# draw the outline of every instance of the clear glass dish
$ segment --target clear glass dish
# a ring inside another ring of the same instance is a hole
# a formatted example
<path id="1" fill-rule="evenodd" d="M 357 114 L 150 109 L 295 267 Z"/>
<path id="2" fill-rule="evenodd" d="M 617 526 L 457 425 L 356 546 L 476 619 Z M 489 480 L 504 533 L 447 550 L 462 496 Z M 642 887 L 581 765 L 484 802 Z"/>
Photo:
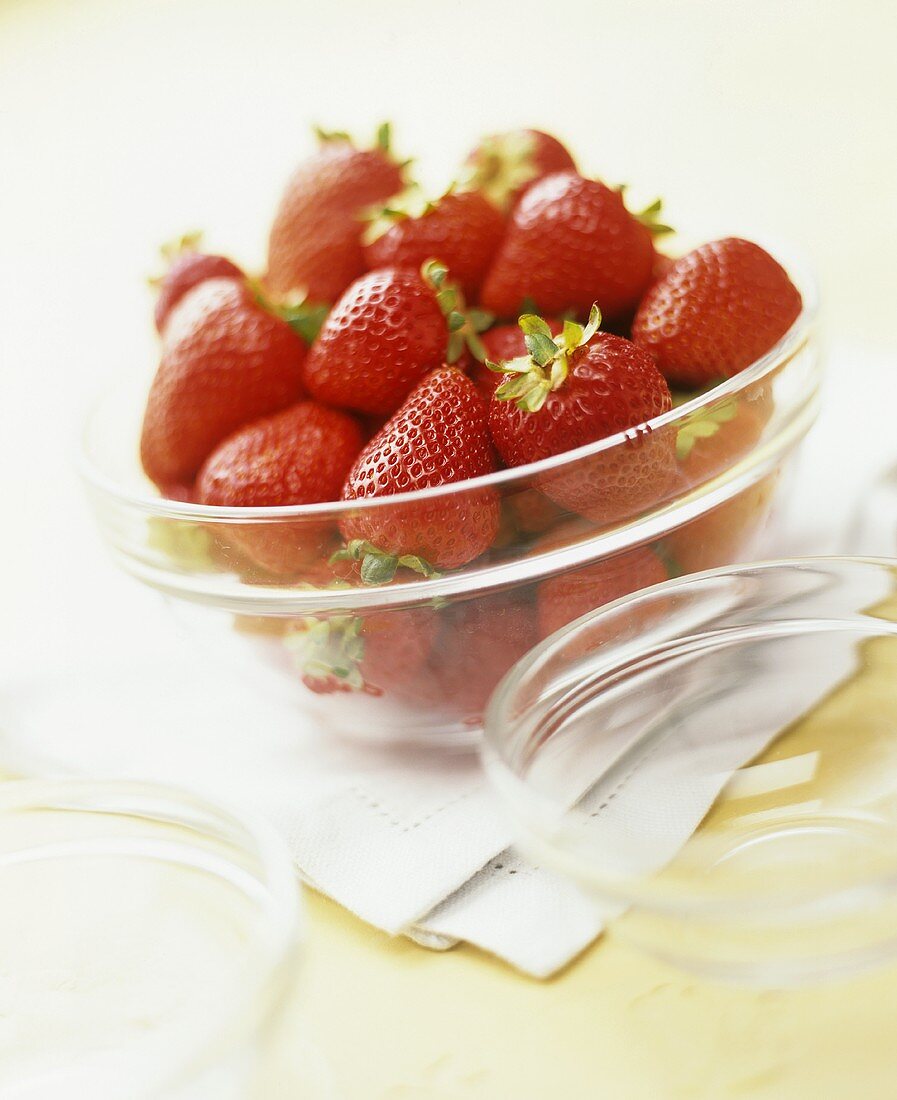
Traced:
<path id="1" fill-rule="evenodd" d="M 0 1093 L 7 1100 L 36 1100 L 86 1096 L 99 1100 L 255 1100 L 283 1094 L 267 1089 L 268 1057 L 295 978 L 299 932 L 298 888 L 292 862 L 277 837 L 181 790 L 148 784 L 63 780 L 54 782 L 12 781 L 0 784 Z"/>
<path id="2" fill-rule="evenodd" d="M 848 973 L 897 954 L 897 560 L 808 559 L 740 566 L 667 582 L 590 614 L 556 634 L 521 661 L 497 690 L 487 713 L 484 753 L 487 770 L 515 822 L 521 844 L 535 857 L 573 877 L 618 919 L 614 931 L 669 962 L 711 977 L 776 986 Z"/>
<path id="3" fill-rule="evenodd" d="M 858 496 L 855 507 L 839 548 L 842 553 L 853 555 L 879 554 L 897 555 L 897 463 L 884 469 Z"/>
<path id="4" fill-rule="evenodd" d="M 228 643 L 244 661 L 249 651 L 297 684 L 297 706 L 330 729 L 355 737 L 463 745 L 476 738 L 490 692 L 518 657 L 563 621 L 657 579 L 749 558 L 761 541 L 793 453 L 817 414 L 820 376 L 816 331 L 816 293 L 810 276 L 793 263 L 788 270 L 804 295 L 804 310 L 791 329 L 770 352 L 737 376 L 641 427 L 539 463 L 463 483 L 387 498 L 322 505 L 243 509 L 212 508 L 161 499 L 142 473 L 136 451 L 145 390 L 135 385 L 116 391 L 98 404 L 86 428 L 82 469 L 98 526 L 115 559 L 130 573 L 173 599 L 181 617 L 204 634 L 203 645 Z M 497 503 L 502 520 L 492 548 L 460 568 L 425 577 L 400 566 L 390 584 L 364 585 L 351 567 L 327 565 L 348 523 L 374 531 L 409 518 L 456 526 L 485 500 Z M 643 462 L 659 473 L 637 492 L 617 490 Z M 572 575 L 575 590 L 558 593 L 552 579 Z"/>

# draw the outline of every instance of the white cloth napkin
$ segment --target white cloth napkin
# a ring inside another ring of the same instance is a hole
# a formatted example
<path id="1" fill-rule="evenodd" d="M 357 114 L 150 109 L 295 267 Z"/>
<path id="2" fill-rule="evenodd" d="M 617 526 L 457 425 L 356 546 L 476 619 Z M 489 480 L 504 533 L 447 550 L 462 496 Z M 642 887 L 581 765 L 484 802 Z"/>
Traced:
<path id="1" fill-rule="evenodd" d="M 372 925 L 440 949 L 464 939 L 537 976 L 551 975 L 590 943 L 617 910 L 600 906 L 546 868 L 531 866 L 510 848 L 512 831 L 474 758 L 385 751 L 339 743 L 301 722 L 291 693 L 278 678 L 261 676 L 250 689 L 211 658 L 200 659 L 196 637 L 179 633 L 163 602 L 98 558 L 104 599 L 79 621 L 79 636 L 60 636 L 49 622 L 17 624 L 17 637 L 36 640 L 7 650 L 0 699 L 0 765 L 27 773 L 66 772 L 172 781 L 269 817 L 282 829 L 304 877 Z M 645 858 L 660 866 L 682 846 L 732 772 L 762 748 L 783 716 L 774 713 L 747 738 L 722 739 L 716 759 L 704 761 L 705 784 L 674 789 L 666 780 L 675 761 L 662 752 L 639 766 L 596 824 L 608 850 L 620 853 L 622 836 L 652 837 Z M 866 426 L 862 437 L 872 442 L 893 438 L 868 423 L 875 411 L 863 402 L 852 362 L 845 361 L 841 384 L 807 449 L 786 536 L 772 552 L 811 553 L 835 550 L 839 531 L 860 487 L 883 465 L 883 449 L 848 466 L 832 443 L 850 417 Z M 811 678 L 806 685 L 808 705 L 822 685 Z M 883 376 L 894 366 L 881 361 Z M 836 680 L 848 670 L 830 670 Z M 601 797 L 600 785 L 587 797 Z"/>

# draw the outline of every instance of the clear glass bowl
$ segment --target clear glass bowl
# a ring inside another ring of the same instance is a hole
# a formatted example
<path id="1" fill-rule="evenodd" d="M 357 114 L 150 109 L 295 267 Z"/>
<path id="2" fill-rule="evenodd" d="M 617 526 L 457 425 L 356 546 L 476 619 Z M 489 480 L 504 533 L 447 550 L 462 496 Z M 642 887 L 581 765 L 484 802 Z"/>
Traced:
<path id="1" fill-rule="evenodd" d="M 748 558 L 765 529 L 788 462 L 817 414 L 820 373 L 816 342 L 816 298 L 813 282 L 792 264 L 790 271 L 804 297 L 804 311 L 781 341 L 749 369 L 644 426 L 539 463 L 472 481 L 393 497 L 322 505 L 243 509 L 213 508 L 161 499 L 140 471 L 137 448 L 145 390 L 135 386 L 109 395 L 92 413 L 85 433 L 83 472 L 100 531 L 118 562 L 135 577 L 173 598 L 181 615 L 220 644 L 225 638 L 259 657 L 298 685 L 297 705 L 328 727 L 353 737 L 458 744 L 474 739 L 490 692 L 517 658 L 561 623 L 624 593 L 666 577 Z M 391 583 L 368 587 L 348 565 L 328 566 L 330 554 L 342 545 L 341 528 L 374 530 L 410 519 L 457 527 L 485 501 L 500 508 L 501 524 L 494 546 L 462 567 L 429 578 L 400 567 Z M 655 472 L 647 485 L 632 476 L 647 464 Z"/>
<path id="2" fill-rule="evenodd" d="M 299 931 L 298 885 L 286 847 L 265 827 L 247 823 L 184 791 L 149 784 L 63 780 L 54 782 L 12 781 L 0 785 L 0 1091 L 9 1100 L 88 1096 L 95 1100 L 249 1100 L 282 1094 L 266 1089 L 267 1059 L 295 977 Z"/>
<path id="3" fill-rule="evenodd" d="M 533 856 L 573 877 L 619 920 L 614 929 L 662 959 L 711 977 L 778 986 L 846 973 L 897 954 L 897 560 L 809 559 L 740 566 L 670 581 L 596 611 L 561 631 L 523 659 L 498 688 L 487 713 L 484 752 L 487 770 L 516 823 L 520 841 Z"/>

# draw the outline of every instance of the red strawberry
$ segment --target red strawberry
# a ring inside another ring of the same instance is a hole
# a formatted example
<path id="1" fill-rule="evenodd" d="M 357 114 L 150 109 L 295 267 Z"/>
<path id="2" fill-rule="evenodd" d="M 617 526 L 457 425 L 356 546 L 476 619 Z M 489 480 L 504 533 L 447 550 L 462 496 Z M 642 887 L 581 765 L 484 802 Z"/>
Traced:
<path id="1" fill-rule="evenodd" d="M 154 311 L 154 320 L 157 331 L 161 333 L 170 312 L 189 290 L 203 281 L 213 278 L 231 278 L 242 281 L 246 278 L 239 267 L 223 256 L 199 252 L 200 234 L 186 234 L 172 245 L 163 246 L 162 253 L 168 263 L 168 269 L 162 277 L 153 281 L 158 288 L 158 295 Z"/>
<path id="2" fill-rule="evenodd" d="M 485 355 L 485 360 L 497 363 L 506 362 L 526 354 L 525 335 L 517 323 L 500 324 L 483 333 L 480 338 Z M 500 373 L 489 369 L 484 363 L 474 362 L 469 372 L 471 377 L 488 401 L 503 378 Z M 551 336 L 558 335 L 562 330 L 564 323 L 550 318 L 547 322 Z"/>
<path id="3" fill-rule="evenodd" d="M 539 586 L 537 598 L 540 637 L 544 638 L 588 612 L 638 590 L 666 580 L 669 573 L 660 559 L 650 548 L 642 547 L 545 580 Z"/>
<path id="4" fill-rule="evenodd" d="M 779 470 L 775 471 L 711 510 L 698 515 L 695 519 L 672 532 L 664 541 L 666 551 L 677 573 L 686 574 L 724 566 L 739 561 L 753 560 L 773 505 L 773 501 L 779 478 Z"/>
<path id="5" fill-rule="evenodd" d="M 289 181 L 276 214 L 269 238 L 266 286 L 273 295 L 285 295 L 298 289 L 313 300 L 332 302 L 365 270 L 359 215 L 367 206 L 385 200 L 403 188 L 403 169 L 390 155 L 388 126 L 379 130 L 377 146 L 369 150 L 357 149 L 346 134 L 320 135 L 322 144 L 318 153 L 301 164 Z"/>
<path id="6" fill-rule="evenodd" d="M 302 401 L 280 412 L 247 425 L 226 439 L 207 459 L 196 482 L 196 501 L 205 505 L 246 508 L 319 503 L 338 500 L 344 480 L 363 444 L 362 429 L 352 416 L 309 401 Z M 272 573 L 293 573 L 321 554 L 333 528 L 325 522 L 304 519 L 293 522 L 283 520 L 228 526 L 228 538 L 260 566 Z"/>
<path id="7" fill-rule="evenodd" d="M 525 300 L 534 301 L 543 313 L 587 312 L 595 300 L 611 321 L 634 309 L 650 281 L 655 254 L 652 229 L 657 203 L 644 212 L 645 223 L 626 209 L 621 192 L 596 181 L 582 178 L 575 171 L 555 172 L 531 186 L 511 214 L 506 235 L 484 283 L 481 298 L 482 306 L 501 317 L 516 316 Z M 656 232 L 667 229 L 656 225 Z"/>
<path id="8" fill-rule="evenodd" d="M 319 400 L 374 416 L 392 414 L 428 371 L 459 356 L 466 339 L 476 340 L 464 315 L 454 307 L 460 304 L 457 293 L 445 280 L 445 267 L 433 262 L 422 275 L 411 269 L 389 268 L 368 273 L 352 283 L 327 318 L 305 364 L 304 379 L 308 391 Z"/>
<path id="9" fill-rule="evenodd" d="M 503 506 L 510 519 L 517 534 L 531 535 L 543 533 L 553 528 L 567 516 L 566 512 L 536 488 L 524 488 L 514 493 L 506 495 L 503 499 Z"/>
<path id="10" fill-rule="evenodd" d="M 303 683 L 311 690 L 324 695 L 338 691 L 364 691 L 373 695 L 387 695 L 413 684 L 427 661 L 438 629 L 438 614 L 431 608 L 398 609 L 361 615 L 335 615 L 325 619 L 304 619 L 286 634 L 285 643 L 293 653 L 302 673 Z"/>
<path id="11" fill-rule="evenodd" d="M 500 366 L 508 376 L 495 392 L 490 405 L 490 431 L 500 455 L 509 466 L 519 466 L 545 459 L 638 427 L 627 445 L 617 444 L 582 461 L 538 476 L 538 487 L 560 506 L 608 524 L 642 511 L 661 498 L 675 474 L 674 434 L 639 427 L 673 408 L 668 387 L 649 356 L 623 338 L 598 331 L 600 311 L 594 306 L 586 329 L 568 320 L 557 342 L 551 338 L 549 326 L 542 319 L 526 314 L 520 320 L 530 354 Z"/>
<path id="12" fill-rule="evenodd" d="M 664 277 L 648 291 L 638 310 L 632 329 L 632 340 L 651 353 L 663 374 L 673 383 L 689 388 L 738 373 L 771 349 L 793 324 L 801 309 L 801 296 L 782 267 L 763 249 L 747 240 L 728 238 L 703 245 L 677 260 Z"/>
<path id="13" fill-rule="evenodd" d="M 449 192 L 429 203 L 413 191 L 389 203 L 371 220 L 365 233 L 365 259 L 370 268 L 394 267 L 398 266 L 418 269 L 428 260 L 436 258 L 448 268 L 451 279 L 458 284 L 464 294 L 472 297 L 477 293 L 501 241 L 505 225 L 504 218 L 496 206 L 478 190 Z"/>
<path id="14" fill-rule="evenodd" d="M 499 522 L 499 500 L 492 488 L 472 488 L 430 501 L 402 501 L 402 494 L 479 477 L 495 471 L 496 463 L 488 431 L 487 407 L 471 381 L 457 369 L 444 367 L 430 373 L 385 426 L 363 450 L 347 478 L 342 497 L 348 501 L 395 496 L 395 501 L 357 510 L 340 524 L 355 556 L 363 557 L 362 579 L 377 582 L 390 579 L 398 563 L 421 570 L 459 568 L 487 550 L 496 536 Z"/>
<path id="15" fill-rule="evenodd" d="M 442 628 L 430 662 L 429 671 L 440 699 L 469 724 L 479 723 L 486 705 L 497 684 L 510 669 L 538 640 L 535 613 L 521 589 L 505 594 L 475 599 L 450 606 L 441 612 Z"/>
<path id="16" fill-rule="evenodd" d="M 482 140 L 467 158 L 464 181 L 484 191 L 501 208 L 510 208 L 529 186 L 550 173 L 576 168 L 573 158 L 561 142 L 549 134 L 536 130 L 527 129 L 489 136 Z"/>
<path id="17" fill-rule="evenodd" d="M 307 348 L 287 323 L 260 307 L 245 284 L 229 279 L 208 279 L 187 292 L 168 317 L 164 332 L 161 361 L 148 396 L 141 438 L 141 459 L 147 475 L 164 491 L 168 485 L 189 485 L 205 458 L 220 441 L 242 425 L 287 406 L 303 396 L 301 373 Z"/>

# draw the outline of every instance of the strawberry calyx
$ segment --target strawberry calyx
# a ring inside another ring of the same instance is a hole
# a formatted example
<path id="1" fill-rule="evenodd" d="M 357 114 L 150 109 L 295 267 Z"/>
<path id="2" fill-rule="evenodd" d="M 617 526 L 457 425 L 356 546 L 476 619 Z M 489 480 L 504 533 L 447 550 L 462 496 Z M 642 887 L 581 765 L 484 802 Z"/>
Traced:
<path id="1" fill-rule="evenodd" d="M 675 233 L 675 228 L 659 221 L 663 206 L 662 198 L 658 197 L 640 211 L 634 212 L 630 211 L 633 217 L 638 221 L 655 237 Z M 629 184 L 623 183 L 616 186 L 616 190 L 625 201 L 625 195 Z"/>
<path id="2" fill-rule="evenodd" d="M 199 252 L 202 243 L 203 232 L 199 230 L 184 232 L 180 237 L 164 243 L 160 249 L 163 259 L 170 263 L 183 254 Z"/>
<path id="3" fill-rule="evenodd" d="M 708 409 L 698 411 L 685 419 L 676 436 L 676 457 L 681 462 L 688 458 L 698 440 L 712 437 L 719 431 L 722 425 L 734 419 L 738 415 L 739 401 L 731 397 Z"/>
<path id="4" fill-rule="evenodd" d="M 366 225 L 361 238 L 364 245 L 371 245 L 382 236 L 399 221 L 420 218 L 433 211 L 440 200 L 452 191 L 452 187 L 435 199 L 428 198 L 418 183 L 412 183 L 405 189 L 389 199 L 385 204 L 368 207 L 359 216 Z"/>
<path id="5" fill-rule="evenodd" d="M 205 571 L 214 570 L 216 565 L 213 553 L 213 540 L 209 531 L 198 524 L 154 517 L 149 517 L 147 521 L 147 546 L 162 555 L 185 571 L 193 572 L 198 570 Z"/>
<path id="6" fill-rule="evenodd" d="M 357 539 L 349 541 L 345 547 L 332 555 L 330 559 L 331 564 L 341 561 L 357 561 L 361 563 L 360 575 L 363 584 L 374 586 L 390 583 L 399 568 L 406 568 L 426 578 L 435 578 L 440 575 L 430 563 L 418 555 L 407 554 L 401 555 L 392 554 L 375 546 L 367 540 Z"/>
<path id="7" fill-rule="evenodd" d="M 482 141 L 459 182 L 466 188 L 479 190 L 500 209 L 506 210 L 515 194 L 538 175 L 538 169 L 534 157 L 536 146 L 535 136 L 529 132 L 518 131 L 488 137 Z"/>
<path id="8" fill-rule="evenodd" d="M 445 318 L 449 334 L 447 343 L 446 362 L 452 364 L 458 361 L 466 347 L 478 362 L 486 361 L 486 352 L 479 335 L 490 327 L 495 317 L 487 311 L 477 308 L 468 309 L 463 295 L 459 287 L 448 279 L 448 268 L 438 260 L 430 259 L 421 266 L 421 275 L 425 283 L 434 293 L 438 304 Z"/>
<path id="9" fill-rule="evenodd" d="M 356 142 L 349 132 L 341 130 L 327 130 L 316 124 L 312 128 L 314 134 L 320 145 L 336 142 L 347 143 L 355 146 Z M 388 120 L 380 124 L 375 132 L 374 147 L 386 155 L 391 154 L 392 127 Z"/>
<path id="10" fill-rule="evenodd" d="M 662 199 L 658 197 L 641 211 L 634 213 L 634 217 L 655 237 L 671 234 L 675 232 L 673 228 L 659 220 L 663 206 Z"/>
<path id="11" fill-rule="evenodd" d="M 249 286 L 257 304 L 263 309 L 286 322 L 307 345 L 312 345 L 329 313 L 330 308 L 329 304 L 310 301 L 302 290 L 298 290 L 275 300 L 267 295 L 258 281 L 250 279 Z"/>
<path id="12" fill-rule="evenodd" d="M 682 576 L 685 572 L 677 560 L 669 546 L 662 541 L 653 545 L 652 549 L 662 563 L 669 577 L 674 578 Z"/>
<path id="13" fill-rule="evenodd" d="M 327 304 L 310 302 L 303 297 L 297 300 L 287 300 L 275 306 L 272 311 L 289 325 L 304 341 L 309 346 L 314 342 L 329 312 L 330 308 Z"/>
<path id="14" fill-rule="evenodd" d="M 392 151 L 392 126 L 389 121 L 385 121 L 376 128 L 373 145 L 369 148 L 380 153 L 383 157 L 396 163 L 398 167 L 404 170 L 412 163 L 413 157 L 399 162 Z M 340 130 L 327 130 L 315 124 L 312 128 L 319 145 L 324 146 L 335 143 L 344 143 L 358 149 L 356 141 L 349 132 Z"/>
<path id="15" fill-rule="evenodd" d="M 601 312 L 596 302 L 591 308 L 588 323 L 584 326 L 570 319 L 564 320 L 562 332 L 554 338 L 546 321 L 535 314 L 522 314 L 518 323 L 524 334 L 528 354 L 505 362 L 498 363 L 487 360 L 485 364 L 489 370 L 508 375 L 495 390 L 496 400 L 513 401 L 524 412 L 536 412 L 543 407 L 550 393 L 560 388 L 567 378 L 571 356 L 578 349 L 586 345 L 600 328 Z"/>
<path id="16" fill-rule="evenodd" d="M 185 255 L 200 252 L 203 236 L 202 231 L 195 230 L 186 232 L 175 238 L 162 244 L 159 250 L 166 270 L 172 266 L 176 260 Z M 165 279 L 165 272 L 148 277 L 147 282 L 151 287 L 159 287 Z"/>
<path id="17" fill-rule="evenodd" d="M 284 643 L 302 673 L 303 682 L 312 690 L 321 693 L 364 690 L 366 685 L 359 668 L 364 655 L 365 642 L 361 634 L 363 620 L 354 615 L 338 615 L 325 619 L 306 617 L 284 635 Z"/>

